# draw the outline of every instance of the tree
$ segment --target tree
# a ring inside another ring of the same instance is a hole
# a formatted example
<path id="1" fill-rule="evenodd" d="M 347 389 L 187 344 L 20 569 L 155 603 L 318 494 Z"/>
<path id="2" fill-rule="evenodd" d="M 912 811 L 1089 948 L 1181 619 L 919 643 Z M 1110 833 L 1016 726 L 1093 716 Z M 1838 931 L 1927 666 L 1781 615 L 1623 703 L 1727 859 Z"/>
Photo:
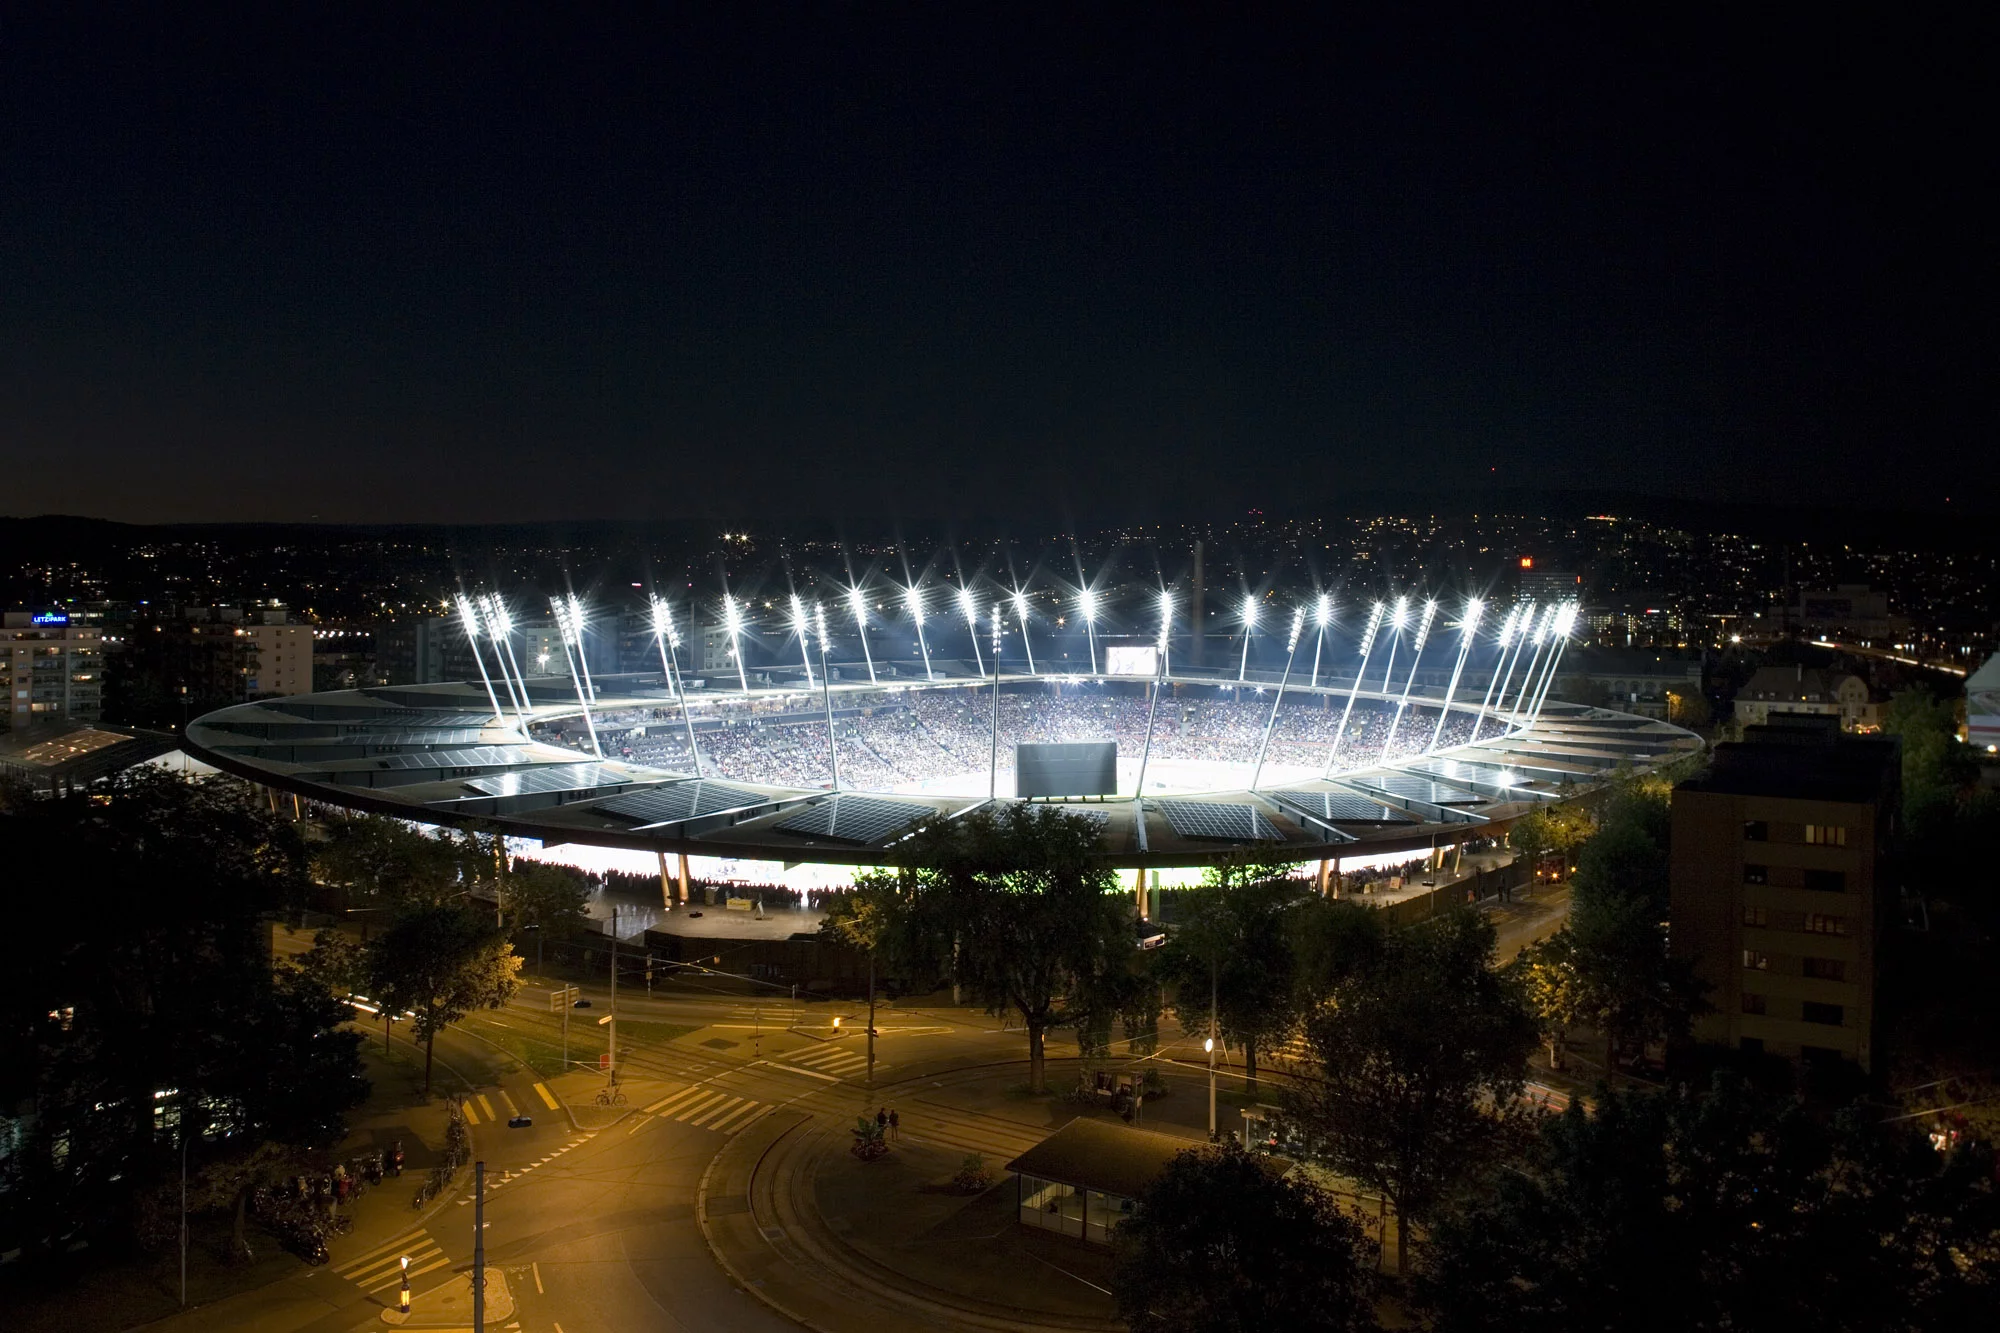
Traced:
<path id="1" fill-rule="evenodd" d="M 875 1063 L 877 954 L 888 934 L 895 898 L 895 881 L 893 875 L 877 872 L 865 872 L 858 876 L 851 892 L 836 896 L 832 901 L 820 928 L 821 935 L 864 953 L 868 963 L 867 997 L 869 1008 L 867 1031 L 867 1058 L 866 1081 L 872 1088 Z"/>
<path id="2" fill-rule="evenodd" d="M 544 938 L 553 931 L 566 931 L 584 922 L 588 889 L 582 876 L 564 867 L 535 861 L 517 861 L 501 882 L 501 905 L 509 928 L 516 932 L 534 931 L 537 947 L 536 970 L 541 971 Z"/>
<path id="3" fill-rule="evenodd" d="M 1694 1016 L 1707 1008 L 1689 960 L 1670 957 L 1662 913 L 1646 896 L 1617 894 L 1603 896 L 1578 893 L 1569 922 L 1552 938 L 1563 940 L 1577 985 L 1573 996 L 1579 1016 L 1596 1028 L 1606 1041 L 1606 1078 L 1615 1078 L 1620 1051 L 1686 1036 Z"/>
<path id="4" fill-rule="evenodd" d="M 1586 1021 L 1586 994 L 1577 965 L 1574 936 L 1565 928 L 1545 939 L 1526 946 L 1505 969 L 1513 976 L 1529 1009 L 1535 1017 L 1553 1069 L 1564 1069 L 1564 1046 L 1569 1031 Z"/>
<path id="5" fill-rule="evenodd" d="M 410 905 L 440 903 L 462 896 L 479 871 L 474 854 L 454 837 L 428 834 L 403 821 L 376 815 L 360 815 L 329 821 L 325 839 L 314 848 L 313 873 L 321 882 L 344 889 L 366 903 L 395 911 Z"/>
<path id="6" fill-rule="evenodd" d="M 1988 1152 L 1940 1153 L 1902 1126 L 1874 1124 L 1849 1111 L 1828 1119 L 1810 1115 L 1796 1099 L 1761 1096 L 1739 1079 L 1720 1074 L 1706 1091 L 1608 1092 L 1593 1111 L 1576 1102 L 1563 1116 L 1546 1118 L 1524 1160 L 1508 1164 L 1464 1209 L 1440 1218 L 1418 1291 L 1440 1333 L 1546 1329 L 1555 1333 L 1635 1326 L 1681 1329 L 1908 1331 L 1984 1325 L 2000 1295 L 2000 1205 Z"/>
<path id="7" fill-rule="evenodd" d="M 1254 1096 L 1257 1088 L 1257 1056 L 1260 1045 L 1278 1041 L 1295 1029 L 1299 1017 L 1293 932 L 1303 905 L 1321 901 L 1303 885 L 1286 877 L 1281 867 L 1225 867 L 1212 869 L 1205 885 L 1183 896 L 1181 909 L 1156 962 L 1156 975 L 1173 990 L 1175 1007 L 1183 1029 L 1207 1025 L 1212 1010 L 1223 1035 L 1239 1043 L 1244 1051 L 1246 1091 Z"/>
<path id="8" fill-rule="evenodd" d="M 1386 935 L 1379 956 L 1336 986 L 1306 1024 L 1307 1038 L 1322 1068 L 1322 1080 L 1289 1097 L 1294 1116 L 1332 1168 L 1381 1192 L 1397 1212 L 1398 1273 L 1407 1269 L 1410 1225 L 1422 1221 L 1489 1150 L 1502 1130 L 1501 1114 L 1515 1102 L 1523 1085 L 1526 1056 L 1536 1040 L 1535 1025 L 1513 984 L 1491 969 L 1495 930 L 1484 917 L 1461 908 L 1435 920 Z"/>
<path id="9" fill-rule="evenodd" d="M 1532 864 L 1545 854 L 1560 853 L 1567 859 L 1590 831 L 1589 821 L 1571 805 L 1538 806 L 1517 819 L 1508 831 L 1508 845 Z"/>
<path id="10" fill-rule="evenodd" d="M 425 1051 L 425 1096 L 430 1093 L 435 1039 L 438 1033 L 477 1007 L 499 1008 L 514 994 L 521 962 L 503 933 L 453 903 L 414 906 L 367 946 L 366 968 L 373 997 L 388 1010 L 403 1010 L 412 1013 L 412 1039 L 423 1041 Z"/>
<path id="11" fill-rule="evenodd" d="M 23 891 L 12 904 L 19 935 L 31 941 L 0 974 L 0 1105 L 33 1104 L 24 1139 L 1 1162 L 0 1208 L 20 1209 L 42 1236 L 125 1224 L 138 1235 L 150 1192 L 179 1176 L 184 1135 L 189 1173 L 222 1177 L 252 1169 L 258 1160 L 337 1139 L 345 1112 L 364 1096 L 354 1034 L 340 1031 L 348 1013 L 328 991 L 273 965 L 265 916 L 301 902 L 307 886 L 305 852 L 292 825 L 265 812 L 243 784 L 136 770 L 85 795 L 20 802 L 0 815 L 0 862 Z"/>
<path id="12" fill-rule="evenodd" d="M 1011 1010 L 1020 1016 L 1028 1037 L 1031 1091 L 1045 1092 L 1045 1041 L 1051 1029 L 1086 1027 L 1125 1007 L 1135 945 L 1130 910 L 1111 873 L 1093 860 L 1100 834 L 1096 824 L 1052 808 L 1011 805 L 925 826 L 906 844 L 905 869 L 896 875 L 892 931 L 899 954 L 916 972 L 955 977 L 993 1014 Z"/>
<path id="13" fill-rule="evenodd" d="M 1230 1146 L 1182 1152 L 1143 1194 L 1136 1212 L 1115 1231 L 1113 1285 L 1120 1313 L 1135 1333 L 1249 1333 L 1280 1329 L 1314 1333 L 1354 1333 L 1375 1328 L 1368 1277 L 1359 1258 L 1364 1240 L 1359 1228 L 1326 1193 L 1297 1176 L 1279 1177 L 1271 1161 Z"/>

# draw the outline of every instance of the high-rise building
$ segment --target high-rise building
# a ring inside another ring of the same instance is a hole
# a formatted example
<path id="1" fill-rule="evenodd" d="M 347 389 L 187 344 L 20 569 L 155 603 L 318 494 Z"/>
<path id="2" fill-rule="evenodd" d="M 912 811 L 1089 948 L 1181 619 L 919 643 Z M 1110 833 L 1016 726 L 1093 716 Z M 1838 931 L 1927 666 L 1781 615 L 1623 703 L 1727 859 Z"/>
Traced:
<path id="1" fill-rule="evenodd" d="M 1842 736 L 1833 717 L 1796 717 L 1782 726 L 1749 727 L 1744 742 L 1716 746 L 1709 772 L 1678 786 L 1673 792 L 1670 939 L 1674 955 L 1690 960 L 1714 1010 L 1696 1021 L 1696 1039 L 1806 1062 L 1841 1059 L 1871 1070 L 1878 943 L 1892 904 L 1879 875 L 1896 811 L 1900 781 L 1899 750 L 1893 738 Z"/>
<path id="2" fill-rule="evenodd" d="M 104 673 L 102 632 L 97 626 L 74 623 L 70 614 L 59 611 L 7 610 L 0 626 L 0 677 L 6 681 L 7 708 L 0 713 L 1 725 L 19 728 L 38 721 L 64 719 L 91 723 L 101 717 Z"/>

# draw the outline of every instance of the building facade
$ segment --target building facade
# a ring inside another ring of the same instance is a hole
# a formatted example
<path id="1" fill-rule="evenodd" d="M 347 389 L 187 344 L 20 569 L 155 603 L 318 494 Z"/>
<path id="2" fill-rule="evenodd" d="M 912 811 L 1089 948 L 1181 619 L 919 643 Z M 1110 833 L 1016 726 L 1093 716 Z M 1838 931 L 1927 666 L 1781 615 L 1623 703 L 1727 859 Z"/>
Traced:
<path id="1" fill-rule="evenodd" d="M 1866 681 L 1851 673 L 1813 668 L 1772 666 L 1758 669 L 1734 698 L 1734 718 L 1742 726 L 1758 726 L 1792 717 L 1820 716 L 1835 718 L 1844 730 L 1871 729 L 1880 725 L 1880 710 Z"/>
<path id="2" fill-rule="evenodd" d="M 77 623 L 65 611 L 6 611 L 0 625 L 0 675 L 6 682 L 5 726 L 19 729 L 36 722 L 64 719 L 91 723 L 101 718 L 103 702 L 104 646 L 101 628 Z"/>
<path id="3" fill-rule="evenodd" d="M 1842 736 L 1828 719 L 1753 730 L 1746 742 L 1717 746 L 1709 773 L 1679 785 L 1672 794 L 1671 946 L 1707 985 L 1712 1012 L 1696 1020 L 1696 1039 L 1803 1062 L 1842 1059 L 1871 1071 L 1878 944 L 1892 903 L 1880 877 L 1899 792 L 1899 749 L 1892 738 Z"/>

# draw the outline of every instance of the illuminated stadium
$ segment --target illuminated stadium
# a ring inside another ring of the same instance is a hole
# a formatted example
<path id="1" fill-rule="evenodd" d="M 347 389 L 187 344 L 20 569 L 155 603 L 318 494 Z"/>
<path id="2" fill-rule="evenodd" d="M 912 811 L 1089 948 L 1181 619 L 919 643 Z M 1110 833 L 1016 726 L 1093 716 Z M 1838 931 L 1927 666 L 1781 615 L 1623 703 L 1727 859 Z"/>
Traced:
<path id="1" fill-rule="evenodd" d="M 871 648 L 869 610 L 856 596 L 849 608 L 857 653 L 835 653 L 826 608 L 794 598 L 776 635 L 752 621 L 747 604 L 725 596 L 716 624 L 729 638 L 728 670 L 690 671 L 676 609 L 656 599 L 651 609 L 656 671 L 592 676 L 584 648 L 597 626 L 575 596 L 550 601 L 562 651 L 562 674 L 526 674 L 513 612 L 497 595 L 462 598 L 457 610 L 479 673 L 465 682 L 324 693 L 233 705 L 191 723 L 188 748 L 210 763 L 299 800 L 444 825 L 476 825 L 544 843 L 656 853 L 662 874 L 704 857 L 703 878 L 774 877 L 778 868 L 894 864 L 901 843 L 926 820 L 955 818 L 992 802 L 1054 802 L 1099 824 L 1099 855 L 1113 868 L 1187 868 L 1247 852 L 1338 868 L 1387 861 L 1489 835 L 1535 804 L 1581 793 L 1622 769 L 1642 770 L 1697 744 L 1691 733 L 1645 718 L 1561 703 L 1548 697 L 1577 612 L 1574 603 L 1496 607 L 1396 598 L 1367 605 L 1343 636 L 1326 598 L 1290 610 L 1268 650 L 1283 666 L 1250 668 L 1249 636 L 1259 612 L 1245 601 L 1241 652 L 1225 667 L 1175 662 L 1174 603 L 1160 593 L 1149 635 L 1098 635 L 1101 610 L 1087 592 L 1078 611 L 1089 670 L 1047 671 L 1053 626 L 1039 668 L 1030 606 L 1020 593 L 981 606 L 964 590 L 950 620 L 925 622 L 919 597 L 904 589 L 918 654 L 907 660 Z M 751 668 L 745 642 L 792 649 Z"/>

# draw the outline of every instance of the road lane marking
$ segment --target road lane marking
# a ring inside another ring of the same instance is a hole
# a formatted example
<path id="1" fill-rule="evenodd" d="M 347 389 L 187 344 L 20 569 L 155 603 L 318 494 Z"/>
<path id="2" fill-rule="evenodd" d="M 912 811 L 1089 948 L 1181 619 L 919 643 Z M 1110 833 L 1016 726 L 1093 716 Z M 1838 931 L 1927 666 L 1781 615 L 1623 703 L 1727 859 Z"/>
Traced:
<path id="1" fill-rule="evenodd" d="M 696 1085 L 662 1099 L 643 1109 L 650 1114 L 667 1114 L 671 1109 L 681 1109 L 694 1100 L 716 1090 L 702 1085 Z"/>
<path id="2" fill-rule="evenodd" d="M 739 1110 L 708 1127 L 718 1133 L 730 1134 L 748 1124 L 762 1108 L 762 1103 L 751 1101 Z"/>
<path id="3" fill-rule="evenodd" d="M 545 1294 L 541 1275 L 539 1271 L 539 1266 L 537 1261 L 531 1265 L 537 1289 L 538 1294 Z"/>
<path id="4" fill-rule="evenodd" d="M 477 1094 L 476 1098 L 489 1121 L 497 1118 L 493 1106 L 485 1094 Z"/>
<path id="5" fill-rule="evenodd" d="M 508 1110 L 510 1117 L 521 1115 L 520 1110 L 511 1097 L 503 1088 L 500 1095 Z"/>
<path id="6" fill-rule="evenodd" d="M 696 1127 L 700 1127 L 711 1118 L 731 1110 L 740 1105 L 744 1099 L 732 1096 L 726 1101 L 702 1111 L 699 1115 L 689 1115 L 684 1122 Z"/>
<path id="7" fill-rule="evenodd" d="M 533 1087 L 550 1111 L 560 1109 L 559 1104 L 545 1084 L 538 1082 Z"/>
<path id="8" fill-rule="evenodd" d="M 470 1098 L 461 1103 L 465 1120 L 468 1125 L 476 1125 L 480 1122 L 477 1111 Z"/>

